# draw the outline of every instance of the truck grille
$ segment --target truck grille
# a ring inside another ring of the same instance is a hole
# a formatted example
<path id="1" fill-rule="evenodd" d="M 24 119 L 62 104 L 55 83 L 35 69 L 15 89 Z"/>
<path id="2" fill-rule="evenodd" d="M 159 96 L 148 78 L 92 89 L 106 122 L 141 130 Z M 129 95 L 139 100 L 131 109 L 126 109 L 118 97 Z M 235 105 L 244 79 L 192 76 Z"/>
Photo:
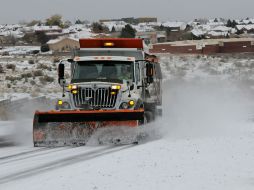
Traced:
<path id="1" fill-rule="evenodd" d="M 116 101 L 118 92 L 117 91 L 112 91 L 111 88 L 101 88 L 95 89 L 87 87 L 82 87 L 78 89 L 78 93 L 77 94 L 73 94 L 73 98 L 75 106 L 75 107 L 86 108 L 84 107 L 101 108 L 114 108 L 115 106 Z M 112 94 L 112 92 L 116 93 L 114 94 Z"/>

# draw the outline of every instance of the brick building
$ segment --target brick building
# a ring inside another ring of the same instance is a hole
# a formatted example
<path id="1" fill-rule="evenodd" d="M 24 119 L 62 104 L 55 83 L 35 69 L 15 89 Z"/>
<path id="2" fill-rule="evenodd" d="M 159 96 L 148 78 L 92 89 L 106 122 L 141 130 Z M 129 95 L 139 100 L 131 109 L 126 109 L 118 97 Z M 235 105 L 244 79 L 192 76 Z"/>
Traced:
<path id="1" fill-rule="evenodd" d="M 182 54 L 180 53 L 201 54 L 205 54 L 226 53 L 243 53 L 254 52 L 254 39 L 252 38 L 234 38 L 232 39 L 228 39 L 200 40 L 186 41 L 182 41 L 166 43 L 158 43 L 153 45 L 152 49 L 150 49 L 151 54 L 152 53 L 177 53 Z"/>

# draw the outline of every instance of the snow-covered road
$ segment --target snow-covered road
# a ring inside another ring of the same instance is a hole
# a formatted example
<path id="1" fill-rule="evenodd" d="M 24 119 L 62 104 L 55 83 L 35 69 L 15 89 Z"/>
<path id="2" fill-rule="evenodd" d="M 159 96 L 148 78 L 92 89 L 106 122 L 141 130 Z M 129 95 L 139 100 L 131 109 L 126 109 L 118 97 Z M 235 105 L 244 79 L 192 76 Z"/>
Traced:
<path id="1" fill-rule="evenodd" d="M 0 189 L 20 189 L 21 187 L 25 189 L 125 189 L 235 189 L 253 189 L 254 164 L 253 163 L 253 138 L 246 138 L 242 136 L 235 138 L 215 138 L 193 139 L 163 139 L 136 146 L 131 145 L 123 146 L 111 146 L 88 147 L 69 148 L 37 149 L 30 147 L 21 147 L 14 149 L 0 158 L 1 173 L 0 176 Z"/>

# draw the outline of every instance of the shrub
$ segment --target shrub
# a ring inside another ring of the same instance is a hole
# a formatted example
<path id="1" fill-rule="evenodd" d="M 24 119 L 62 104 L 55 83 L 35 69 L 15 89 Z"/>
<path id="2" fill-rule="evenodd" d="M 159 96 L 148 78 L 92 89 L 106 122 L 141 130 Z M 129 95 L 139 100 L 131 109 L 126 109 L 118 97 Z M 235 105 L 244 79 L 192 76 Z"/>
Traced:
<path id="1" fill-rule="evenodd" d="M 6 76 L 5 80 L 8 80 L 12 82 L 16 80 L 21 80 L 21 77 L 15 76 Z"/>
<path id="2" fill-rule="evenodd" d="M 33 74 L 31 73 L 22 73 L 21 76 L 23 78 L 29 78 L 33 77 Z"/>
<path id="3" fill-rule="evenodd" d="M 58 63 L 60 60 L 60 58 L 58 57 L 54 57 L 53 59 L 53 63 Z"/>
<path id="4" fill-rule="evenodd" d="M 34 80 L 31 80 L 30 83 L 31 85 L 35 85 L 36 84 Z"/>
<path id="5" fill-rule="evenodd" d="M 33 76 L 37 77 L 38 76 L 43 76 L 44 75 L 42 70 L 38 69 L 40 70 L 37 70 L 33 71 Z"/>
<path id="6" fill-rule="evenodd" d="M 44 76 L 39 78 L 39 79 L 42 84 L 46 84 L 48 82 L 54 82 L 54 78 L 47 75 Z"/>
<path id="7" fill-rule="evenodd" d="M 37 69 L 39 69 L 46 70 L 44 69 L 51 71 L 52 70 L 51 66 L 50 66 L 43 64 L 39 64 L 37 67 Z"/>
<path id="8" fill-rule="evenodd" d="M 16 65 L 14 64 L 7 64 L 6 67 L 8 69 L 12 69 L 10 70 L 15 71 L 16 67 Z"/>
<path id="9" fill-rule="evenodd" d="M 4 73 L 4 69 L 2 65 L 0 65 L 0 73 Z"/>
<path id="10" fill-rule="evenodd" d="M 11 84 L 9 83 L 7 83 L 7 88 L 11 88 Z"/>
<path id="11" fill-rule="evenodd" d="M 32 59 L 27 62 L 30 64 L 34 64 L 35 63 L 34 60 L 32 60 Z"/>
<path id="12" fill-rule="evenodd" d="M 134 38 L 136 34 L 136 30 L 130 25 L 129 24 L 125 25 L 125 26 L 122 30 L 120 36 L 122 38 Z"/>
<path id="13" fill-rule="evenodd" d="M 46 80 L 45 82 L 44 77 L 40 76 L 42 77 L 39 77 L 39 82 L 40 80 L 41 84 L 45 85 L 46 84 Z"/>
<path id="14" fill-rule="evenodd" d="M 53 77 L 46 75 L 45 77 L 44 75 L 44 80 L 47 82 L 54 82 L 54 77 Z"/>

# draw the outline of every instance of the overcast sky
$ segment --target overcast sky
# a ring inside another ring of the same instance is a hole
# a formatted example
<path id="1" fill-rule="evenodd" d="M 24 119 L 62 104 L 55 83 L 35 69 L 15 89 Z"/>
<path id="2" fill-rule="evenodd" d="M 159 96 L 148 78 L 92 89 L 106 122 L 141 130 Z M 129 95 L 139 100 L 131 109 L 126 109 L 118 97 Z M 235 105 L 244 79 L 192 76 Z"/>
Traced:
<path id="1" fill-rule="evenodd" d="M 73 22 L 77 19 L 95 21 L 100 19 L 111 18 L 133 17 L 150 16 L 158 17 L 159 21 L 172 20 L 179 20 L 188 21 L 197 18 L 213 18 L 217 17 L 230 18 L 239 18 L 254 17 L 254 0 L 0 0 L 0 24 L 11 23 L 17 23 L 21 21 L 30 21 L 33 19 L 44 19 L 54 14 L 61 14 L 67 21 L 67 19 Z"/>

